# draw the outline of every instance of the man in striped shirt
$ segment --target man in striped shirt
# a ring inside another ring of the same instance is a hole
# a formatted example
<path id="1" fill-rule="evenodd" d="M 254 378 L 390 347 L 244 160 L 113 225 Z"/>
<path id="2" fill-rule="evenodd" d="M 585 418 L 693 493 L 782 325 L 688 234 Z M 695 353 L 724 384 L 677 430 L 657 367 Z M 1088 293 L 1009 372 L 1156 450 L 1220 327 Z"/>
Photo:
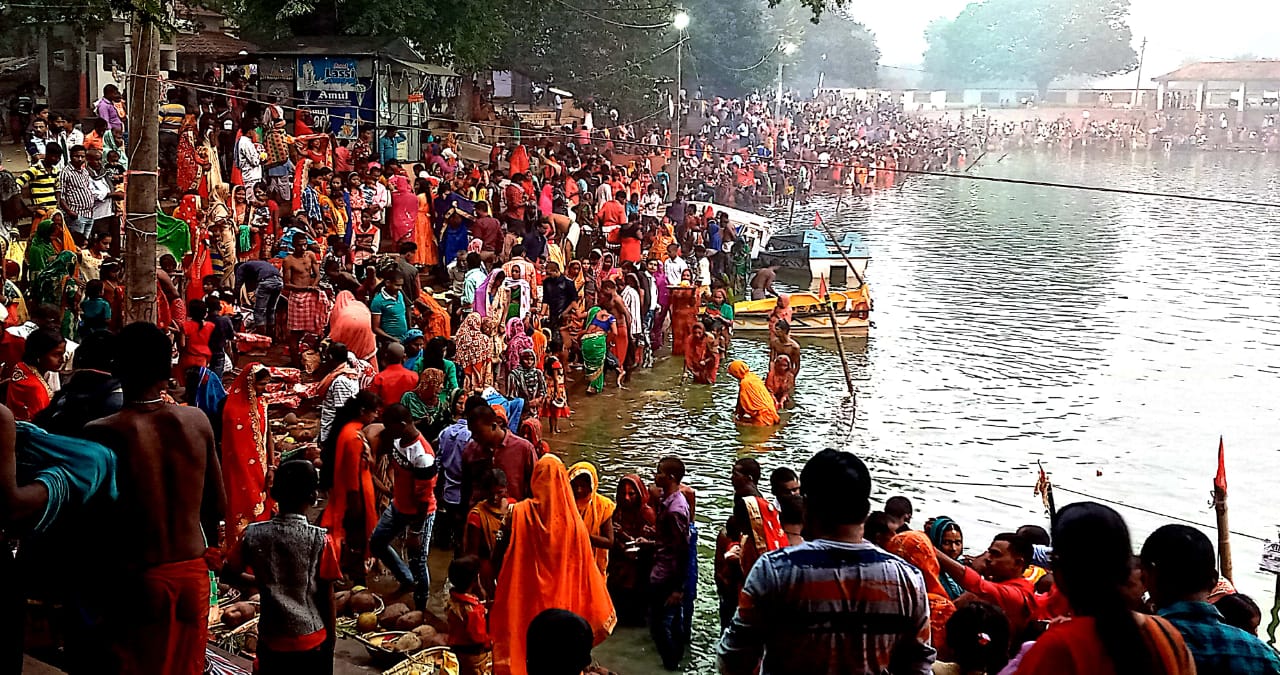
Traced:
<path id="1" fill-rule="evenodd" d="M 93 227 L 93 209 L 95 201 L 93 190 L 93 177 L 87 166 L 87 154 L 84 145 L 76 145 L 70 148 L 70 163 L 58 175 L 57 188 L 59 205 L 66 218 L 67 226 L 77 244 L 82 247 Z"/>
<path id="2" fill-rule="evenodd" d="M 871 479 L 864 463 L 851 453 L 827 449 L 810 458 L 799 480 L 806 504 L 806 543 L 767 553 L 754 564 L 745 582 L 736 614 L 717 647 L 719 671 L 731 675 L 802 673 L 809 675 L 929 675 L 936 651 L 930 646 L 929 608 L 922 574 L 914 567 L 863 539 L 863 528 L 870 509 Z"/>
<path id="3" fill-rule="evenodd" d="M 59 173 L 57 167 L 62 158 L 61 147 L 50 143 L 39 164 L 34 165 L 17 178 L 18 187 L 27 189 L 34 214 L 33 222 L 38 223 L 51 215 L 58 205 L 58 198 L 56 190 Z"/>

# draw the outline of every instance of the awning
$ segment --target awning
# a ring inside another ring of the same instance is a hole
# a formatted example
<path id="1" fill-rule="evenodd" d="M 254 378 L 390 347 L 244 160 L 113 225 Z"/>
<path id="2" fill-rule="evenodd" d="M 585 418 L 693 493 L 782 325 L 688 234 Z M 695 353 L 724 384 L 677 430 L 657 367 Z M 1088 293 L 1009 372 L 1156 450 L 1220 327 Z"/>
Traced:
<path id="1" fill-rule="evenodd" d="M 418 63 L 405 60 L 399 58 L 391 57 L 391 60 L 423 74 L 434 76 L 453 77 L 459 77 L 460 75 L 448 67 L 434 64 Z"/>

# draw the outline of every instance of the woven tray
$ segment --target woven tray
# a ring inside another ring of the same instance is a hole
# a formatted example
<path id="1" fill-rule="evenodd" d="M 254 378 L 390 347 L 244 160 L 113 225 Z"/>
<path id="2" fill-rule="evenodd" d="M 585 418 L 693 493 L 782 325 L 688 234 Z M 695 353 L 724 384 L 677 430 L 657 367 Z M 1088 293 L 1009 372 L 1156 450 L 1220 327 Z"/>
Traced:
<path id="1" fill-rule="evenodd" d="M 383 675 L 412 675 L 416 670 L 419 675 L 459 675 L 459 663 L 455 654 L 446 647 L 436 646 L 414 653 L 405 660 L 388 669 L 383 671 Z M 488 673 L 491 669 L 487 668 L 483 672 Z"/>

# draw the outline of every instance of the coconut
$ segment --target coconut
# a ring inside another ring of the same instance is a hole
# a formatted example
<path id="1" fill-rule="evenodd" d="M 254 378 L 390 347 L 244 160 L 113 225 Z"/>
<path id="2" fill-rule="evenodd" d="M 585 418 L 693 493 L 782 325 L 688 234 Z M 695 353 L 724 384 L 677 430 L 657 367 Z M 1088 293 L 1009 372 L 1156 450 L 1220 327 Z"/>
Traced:
<path id="1" fill-rule="evenodd" d="M 294 425 L 298 423 L 298 419 L 297 415 L 293 412 L 289 412 L 284 416 L 283 421 L 286 425 Z"/>
<path id="2" fill-rule="evenodd" d="M 422 641 L 415 633 L 409 632 L 401 636 L 393 643 L 392 650 L 401 653 L 408 653 L 420 649 L 423 645 Z"/>
<path id="3" fill-rule="evenodd" d="M 389 606 L 382 612 L 379 623 L 384 630 L 393 630 L 398 620 L 410 611 L 408 606 L 403 603 L 397 603 Z"/>
<path id="4" fill-rule="evenodd" d="M 378 627 L 378 616 L 372 612 L 366 612 L 360 614 L 357 619 L 357 629 L 361 634 L 375 632 Z"/>
<path id="5" fill-rule="evenodd" d="M 352 594 L 349 600 L 349 611 L 353 613 L 360 614 L 368 612 L 374 612 L 378 606 L 378 602 L 376 597 L 371 591 L 363 590 Z"/>
<path id="6" fill-rule="evenodd" d="M 396 622 L 395 630 L 411 631 L 423 624 L 424 613 L 421 611 L 410 611 L 401 616 Z"/>

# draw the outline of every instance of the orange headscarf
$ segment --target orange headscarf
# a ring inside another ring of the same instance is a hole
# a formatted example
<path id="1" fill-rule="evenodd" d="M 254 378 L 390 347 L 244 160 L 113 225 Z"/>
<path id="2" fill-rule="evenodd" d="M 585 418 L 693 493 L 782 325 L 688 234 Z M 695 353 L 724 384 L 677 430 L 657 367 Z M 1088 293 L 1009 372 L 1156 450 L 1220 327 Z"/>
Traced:
<path id="1" fill-rule="evenodd" d="M 927 595 L 930 606 L 930 618 L 933 646 L 945 645 L 945 631 L 946 621 L 957 611 L 940 581 L 940 569 L 932 542 L 925 533 L 918 531 L 909 531 L 893 537 L 887 548 L 889 552 L 900 557 L 920 570 L 924 577 Z"/>
<path id="2" fill-rule="evenodd" d="M 428 341 L 433 337 L 443 337 L 447 338 L 451 336 L 450 316 L 447 310 L 426 290 L 421 290 L 417 300 L 429 308 L 430 314 L 424 327 L 424 335 Z"/>
<path id="3" fill-rule="evenodd" d="M 231 385 L 223 412 L 222 465 L 224 485 L 227 497 L 227 554 L 234 559 L 238 559 L 239 542 L 246 527 L 251 523 L 270 519 L 274 504 L 267 497 L 266 474 L 270 459 L 267 455 L 268 418 L 266 401 L 252 388 L 256 374 L 266 368 L 260 362 L 247 365 Z"/>
<path id="4" fill-rule="evenodd" d="M 583 617 L 592 628 L 596 644 L 600 643 L 616 626 L 616 615 L 605 581 L 596 564 L 586 527 L 578 513 L 565 466 L 555 455 L 548 454 L 539 459 L 534 468 L 531 483 L 531 497 L 512 506 L 509 517 L 511 528 L 510 542 L 497 585 L 498 590 L 490 616 L 490 627 L 494 640 L 494 674 L 499 675 L 526 675 L 526 631 L 533 618 L 546 609 L 556 608 L 569 610 Z"/>
<path id="5" fill-rule="evenodd" d="M 569 470 L 569 478 L 571 482 L 580 475 L 584 474 L 590 476 L 591 494 L 583 501 L 576 501 L 577 509 L 582 518 L 587 530 L 588 534 L 597 534 L 605 521 L 611 520 L 617 505 L 609 498 L 598 493 L 599 481 L 596 467 L 589 462 L 583 461 L 571 466 Z M 597 565 L 602 574 L 606 574 L 608 569 L 609 549 L 595 548 L 595 557 Z"/>
<path id="6" fill-rule="evenodd" d="M 738 405 L 750 418 L 750 420 L 739 420 L 744 423 L 761 426 L 771 426 L 779 424 L 780 420 L 773 397 L 759 376 L 753 373 L 743 361 L 738 360 L 729 364 L 728 373 L 740 381 Z"/>

